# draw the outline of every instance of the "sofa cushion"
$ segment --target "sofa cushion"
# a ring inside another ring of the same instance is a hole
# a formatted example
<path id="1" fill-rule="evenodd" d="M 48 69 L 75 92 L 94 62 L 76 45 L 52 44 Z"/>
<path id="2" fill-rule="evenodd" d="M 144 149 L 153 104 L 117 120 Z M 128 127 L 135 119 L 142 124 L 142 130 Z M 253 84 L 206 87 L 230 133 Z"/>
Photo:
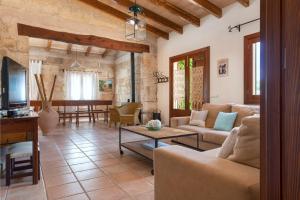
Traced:
<path id="1" fill-rule="evenodd" d="M 254 115 L 254 114 L 259 112 L 259 107 L 257 106 L 253 106 L 243 105 L 233 104 L 232 107 L 232 112 L 237 112 L 238 114 L 234 124 L 234 127 L 237 127 L 241 125 L 241 120 L 245 117 L 249 116 Z"/>
<path id="2" fill-rule="evenodd" d="M 215 122 L 214 127 L 215 130 L 227 131 L 231 131 L 232 129 L 237 116 L 237 113 L 235 112 L 229 113 L 219 112 L 219 113 Z"/>
<path id="3" fill-rule="evenodd" d="M 219 153 L 217 155 L 218 157 L 226 159 L 224 158 L 226 158 L 232 154 L 233 153 L 233 149 L 235 145 L 238 132 L 239 132 L 239 127 L 236 127 L 232 129 L 229 135 L 226 139 L 222 145 L 222 147 L 220 149 Z"/>
<path id="4" fill-rule="evenodd" d="M 202 110 L 208 110 L 208 115 L 205 123 L 205 127 L 209 128 L 213 128 L 214 126 L 215 121 L 219 112 L 231 112 L 231 105 L 225 104 L 214 104 L 207 103 L 203 104 Z"/>
<path id="5" fill-rule="evenodd" d="M 222 145 L 225 140 L 230 133 L 231 132 L 226 131 L 222 131 L 210 129 L 207 129 L 203 134 L 203 141 L 212 143 Z"/>
<path id="6" fill-rule="evenodd" d="M 189 124 L 192 125 L 203 127 L 205 127 L 205 119 L 206 121 L 208 111 L 206 110 L 200 111 L 192 110 Z"/>
<path id="7" fill-rule="evenodd" d="M 228 157 L 230 160 L 258 168 L 260 167 L 260 119 L 259 115 L 255 115 L 243 118 L 237 137 L 236 143 L 233 150 L 233 154 Z"/>
<path id="8" fill-rule="evenodd" d="M 184 125 L 177 127 L 184 130 L 193 131 L 199 133 L 200 138 L 199 139 L 203 140 L 203 141 L 216 144 L 221 145 L 229 134 L 230 132 L 225 131 L 221 131 L 215 130 L 208 128 L 195 126 L 189 125 Z"/>

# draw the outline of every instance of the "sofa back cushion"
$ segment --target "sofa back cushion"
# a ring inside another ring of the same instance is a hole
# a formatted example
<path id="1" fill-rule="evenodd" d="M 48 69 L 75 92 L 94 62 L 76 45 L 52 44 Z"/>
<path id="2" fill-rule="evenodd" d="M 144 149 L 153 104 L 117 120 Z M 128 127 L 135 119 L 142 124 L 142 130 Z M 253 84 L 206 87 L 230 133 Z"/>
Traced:
<path id="1" fill-rule="evenodd" d="M 221 112 L 231 112 L 231 105 L 227 104 L 214 104 L 206 103 L 204 104 L 203 105 L 202 110 L 208 110 L 208 114 L 205 123 L 205 127 L 209 128 L 213 128 L 215 123 L 215 121 L 220 111 Z"/>
<path id="2" fill-rule="evenodd" d="M 256 114 L 260 113 L 259 112 L 259 106 L 251 106 L 245 105 L 233 104 L 232 107 L 232 112 L 237 112 L 238 114 L 234 124 L 234 127 L 237 127 L 241 125 L 241 122 L 244 117 L 250 116 Z"/>
<path id="3" fill-rule="evenodd" d="M 233 154 L 228 157 L 228 159 L 233 161 L 251 166 L 256 168 L 260 168 L 260 119 L 259 115 L 252 115 L 254 116 L 249 116 L 242 119 L 242 123 L 239 129 L 237 136 L 235 145 L 233 149 Z"/>

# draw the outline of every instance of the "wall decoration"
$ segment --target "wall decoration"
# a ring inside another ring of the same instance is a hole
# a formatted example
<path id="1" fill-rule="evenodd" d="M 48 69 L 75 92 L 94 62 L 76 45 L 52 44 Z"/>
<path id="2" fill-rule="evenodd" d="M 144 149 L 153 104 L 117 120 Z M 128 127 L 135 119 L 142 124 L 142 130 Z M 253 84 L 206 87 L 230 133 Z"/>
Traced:
<path id="1" fill-rule="evenodd" d="M 155 79 L 155 83 L 164 83 L 169 81 L 167 80 L 169 80 L 167 76 L 163 75 L 162 72 L 155 72 L 154 71 L 153 76 L 156 80 Z"/>
<path id="2" fill-rule="evenodd" d="M 99 80 L 99 91 L 102 92 L 112 92 L 113 86 L 113 80 L 109 79 L 111 80 Z"/>
<path id="3" fill-rule="evenodd" d="M 221 77 L 229 76 L 228 75 L 228 58 L 224 59 L 219 59 L 217 63 L 218 76 Z"/>

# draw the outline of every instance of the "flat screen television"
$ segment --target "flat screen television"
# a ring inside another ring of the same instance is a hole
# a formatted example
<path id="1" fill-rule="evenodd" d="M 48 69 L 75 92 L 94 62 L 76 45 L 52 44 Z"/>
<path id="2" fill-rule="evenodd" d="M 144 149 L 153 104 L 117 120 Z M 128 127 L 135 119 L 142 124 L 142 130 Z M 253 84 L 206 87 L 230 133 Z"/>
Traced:
<path id="1" fill-rule="evenodd" d="M 1 78 L 1 109 L 3 110 L 7 110 L 11 109 L 20 108 L 27 106 L 28 93 L 27 88 L 27 75 L 26 68 L 24 67 L 20 64 L 8 57 L 3 57 L 2 63 Z"/>

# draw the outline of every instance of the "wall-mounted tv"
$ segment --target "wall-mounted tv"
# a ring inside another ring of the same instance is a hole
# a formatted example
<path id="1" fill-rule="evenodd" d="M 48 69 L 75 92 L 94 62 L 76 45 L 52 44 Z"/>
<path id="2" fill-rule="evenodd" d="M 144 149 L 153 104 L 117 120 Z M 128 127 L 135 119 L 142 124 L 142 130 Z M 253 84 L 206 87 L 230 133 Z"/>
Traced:
<path id="1" fill-rule="evenodd" d="M 27 106 L 28 93 L 27 88 L 27 75 L 26 68 L 24 67 L 20 64 L 8 57 L 3 57 L 2 63 L 1 78 L 1 109 L 3 110 L 7 110 L 11 109 L 24 107 Z"/>

